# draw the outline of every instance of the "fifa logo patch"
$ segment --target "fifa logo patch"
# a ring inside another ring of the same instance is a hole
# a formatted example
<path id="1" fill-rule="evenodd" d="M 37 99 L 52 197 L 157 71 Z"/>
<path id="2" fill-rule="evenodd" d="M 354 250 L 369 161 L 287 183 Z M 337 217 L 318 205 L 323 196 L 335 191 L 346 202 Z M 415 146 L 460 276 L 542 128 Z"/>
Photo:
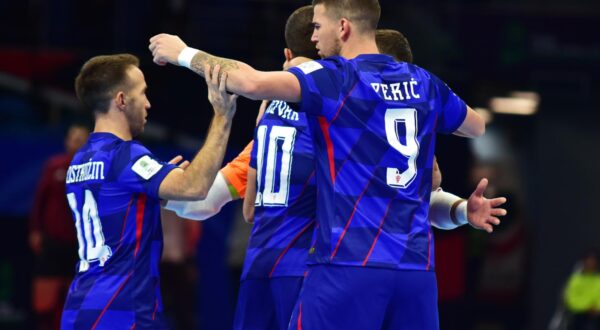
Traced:
<path id="1" fill-rule="evenodd" d="M 146 155 L 142 157 L 137 161 L 136 161 L 132 167 L 132 171 L 133 171 L 141 177 L 146 180 L 150 179 L 153 176 L 164 166 L 147 155 Z"/>

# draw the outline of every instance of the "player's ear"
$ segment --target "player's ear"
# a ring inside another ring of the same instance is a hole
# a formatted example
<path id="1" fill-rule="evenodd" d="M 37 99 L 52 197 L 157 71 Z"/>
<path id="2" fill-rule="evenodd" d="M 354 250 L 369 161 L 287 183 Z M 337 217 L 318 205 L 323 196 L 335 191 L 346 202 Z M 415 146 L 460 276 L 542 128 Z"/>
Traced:
<path id="1" fill-rule="evenodd" d="M 345 18 L 341 18 L 339 22 L 339 35 L 341 40 L 346 41 L 349 37 L 351 28 L 350 27 L 349 20 Z"/>
<path id="2" fill-rule="evenodd" d="M 124 91 L 118 91 L 114 99 L 116 105 L 119 110 L 124 111 L 126 104 Z"/>
<path id="3" fill-rule="evenodd" d="M 288 60 L 288 62 L 294 57 L 292 52 L 291 49 L 287 48 L 284 48 L 284 56 L 287 62 Z"/>

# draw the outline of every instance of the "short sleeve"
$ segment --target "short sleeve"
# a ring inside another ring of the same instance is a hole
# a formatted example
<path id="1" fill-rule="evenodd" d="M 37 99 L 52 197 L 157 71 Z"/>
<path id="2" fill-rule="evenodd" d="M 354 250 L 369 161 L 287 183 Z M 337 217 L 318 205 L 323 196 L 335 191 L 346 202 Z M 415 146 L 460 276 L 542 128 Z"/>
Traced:
<path id="1" fill-rule="evenodd" d="M 440 107 L 440 111 L 437 126 L 437 132 L 445 134 L 450 134 L 454 132 L 458 129 L 465 119 L 467 111 L 467 107 L 464 101 L 453 92 L 445 83 L 435 76 L 431 75 L 432 82 L 437 93 L 436 98 L 436 105 Z"/>
<path id="2" fill-rule="evenodd" d="M 298 66 L 289 69 L 289 71 L 296 76 L 300 84 L 301 90 L 301 102 L 293 109 L 312 115 L 324 116 L 328 117 L 333 115 L 335 108 L 333 105 L 337 104 L 339 100 L 339 96 L 344 85 L 344 70 L 339 69 L 346 63 L 340 58 L 306 62 Z"/>
<path id="3" fill-rule="evenodd" d="M 166 163 L 158 159 L 146 148 L 142 145 L 136 142 L 130 142 L 127 147 L 124 147 L 119 150 L 114 160 L 116 162 L 117 168 L 121 167 L 117 180 L 118 184 L 127 190 L 137 192 L 144 193 L 151 197 L 159 199 L 159 189 L 160 185 L 168 173 L 176 167 L 176 165 Z M 118 166 L 119 163 L 126 166 Z"/>

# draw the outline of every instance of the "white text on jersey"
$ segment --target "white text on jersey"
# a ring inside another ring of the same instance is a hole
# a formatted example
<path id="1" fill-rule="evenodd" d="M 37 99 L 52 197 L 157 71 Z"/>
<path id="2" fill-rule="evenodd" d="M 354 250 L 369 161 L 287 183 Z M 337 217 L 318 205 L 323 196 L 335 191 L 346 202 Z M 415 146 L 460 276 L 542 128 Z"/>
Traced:
<path id="1" fill-rule="evenodd" d="M 299 116 L 297 112 L 292 110 L 286 102 L 282 101 L 272 101 L 269 105 L 265 112 L 271 114 L 276 114 L 282 118 L 288 120 L 299 121 Z M 277 110 L 277 113 L 274 111 Z"/>
<path id="2" fill-rule="evenodd" d="M 69 166 L 66 177 L 66 182 L 67 184 L 85 181 L 90 180 L 103 180 L 104 178 L 103 171 L 104 173 L 104 162 L 100 161 L 90 161 L 83 164 Z"/>
<path id="3" fill-rule="evenodd" d="M 409 81 L 390 84 L 374 83 L 370 83 L 375 92 L 379 94 L 382 98 L 388 101 L 401 101 L 415 99 L 420 99 L 420 95 L 414 91 L 417 86 L 418 88 L 418 82 L 413 78 Z"/>

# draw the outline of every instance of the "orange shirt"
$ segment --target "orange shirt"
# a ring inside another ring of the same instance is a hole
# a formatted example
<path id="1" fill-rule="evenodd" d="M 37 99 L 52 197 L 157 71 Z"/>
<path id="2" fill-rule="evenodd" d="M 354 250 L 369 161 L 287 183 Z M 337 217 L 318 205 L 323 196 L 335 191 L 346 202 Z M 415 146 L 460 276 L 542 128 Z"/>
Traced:
<path id="1" fill-rule="evenodd" d="M 247 184 L 247 172 L 248 170 L 253 142 L 250 142 L 240 153 L 240 154 L 225 166 L 220 171 L 227 181 L 229 189 L 232 195 L 233 199 L 244 198 Z"/>

